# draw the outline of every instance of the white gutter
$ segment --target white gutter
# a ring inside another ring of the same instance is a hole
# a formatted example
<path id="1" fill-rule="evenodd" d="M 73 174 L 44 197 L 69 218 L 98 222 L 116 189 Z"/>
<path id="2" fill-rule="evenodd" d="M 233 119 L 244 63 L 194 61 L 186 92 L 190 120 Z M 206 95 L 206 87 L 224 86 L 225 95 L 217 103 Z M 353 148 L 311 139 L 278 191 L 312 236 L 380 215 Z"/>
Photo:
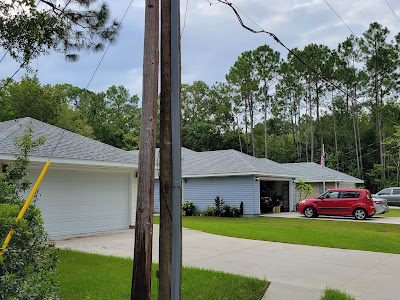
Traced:
<path id="1" fill-rule="evenodd" d="M 295 179 L 296 177 L 297 176 L 287 175 L 279 175 L 272 173 L 252 172 L 237 172 L 235 173 L 221 173 L 203 174 L 199 175 L 195 174 L 182 174 L 182 178 L 194 178 L 215 177 L 219 177 L 240 176 L 249 176 L 266 177 L 270 178 L 270 177 L 282 179 Z"/>
<path id="2" fill-rule="evenodd" d="M 58 158 L 54 158 L 54 157 L 49 160 L 53 163 L 68 165 L 92 166 L 101 167 L 110 167 L 127 168 L 131 169 L 134 168 L 138 168 L 138 163 L 120 162 L 109 161 L 89 160 L 78 159 Z M 35 162 L 44 163 L 48 161 L 48 157 L 29 156 L 30 162 Z M 0 160 L 11 161 L 9 162 L 15 161 L 15 156 L 11 154 L 0 154 Z"/>

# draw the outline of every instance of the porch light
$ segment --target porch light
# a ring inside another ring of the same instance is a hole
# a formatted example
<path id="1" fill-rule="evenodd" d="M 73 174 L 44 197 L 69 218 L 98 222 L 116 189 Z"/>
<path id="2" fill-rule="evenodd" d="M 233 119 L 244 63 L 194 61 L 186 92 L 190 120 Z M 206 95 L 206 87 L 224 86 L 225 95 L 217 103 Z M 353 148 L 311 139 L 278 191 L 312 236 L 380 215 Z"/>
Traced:
<path id="1" fill-rule="evenodd" d="M 2 167 L 2 172 L 5 173 L 9 170 L 9 165 L 8 164 L 4 164 Z"/>

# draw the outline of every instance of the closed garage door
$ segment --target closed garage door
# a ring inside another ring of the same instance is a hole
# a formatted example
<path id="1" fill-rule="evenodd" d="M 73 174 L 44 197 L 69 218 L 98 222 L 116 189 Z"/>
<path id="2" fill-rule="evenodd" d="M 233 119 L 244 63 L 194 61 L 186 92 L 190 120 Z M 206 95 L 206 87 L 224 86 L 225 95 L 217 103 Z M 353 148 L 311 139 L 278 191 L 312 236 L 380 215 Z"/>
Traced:
<path id="1" fill-rule="evenodd" d="M 92 171 L 51 170 L 49 169 L 39 189 L 40 198 L 38 204 L 42 211 L 44 222 L 44 227 L 50 236 L 58 236 L 85 233 L 88 233 L 128 228 L 130 219 L 129 210 L 129 202 L 131 195 L 130 189 L 132 188 L 129 182 L 129 173 L 117 173 L 109 171 Z M 37 179 L 40 171 L 32 171 L 32 179 L 33 183 Z"/>
<path id="2" fill-rule="evenodd" d="M 354 183 L 344 182 L 339 182 L 337 186 L 339 187 L 337 188 L 346 189 L 353 189 L 355 188 L 355 184 Z"/>

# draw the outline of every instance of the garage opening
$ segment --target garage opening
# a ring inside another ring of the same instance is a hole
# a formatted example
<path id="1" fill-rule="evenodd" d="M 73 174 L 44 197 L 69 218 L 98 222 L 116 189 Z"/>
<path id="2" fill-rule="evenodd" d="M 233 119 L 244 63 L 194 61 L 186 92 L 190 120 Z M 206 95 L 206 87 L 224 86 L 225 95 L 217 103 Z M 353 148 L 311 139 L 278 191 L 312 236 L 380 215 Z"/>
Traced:
<path id="1" fill-rule="evenodd" d="M 289 203 L 290 199 L 289 192 L 289 181 L 260 180 L 260 209 L 261 213 L 267 213 L 276 211 L 276 207 L 279 207 L 279 210 L 283 212 L 288 212 L 290 209 Z"/>

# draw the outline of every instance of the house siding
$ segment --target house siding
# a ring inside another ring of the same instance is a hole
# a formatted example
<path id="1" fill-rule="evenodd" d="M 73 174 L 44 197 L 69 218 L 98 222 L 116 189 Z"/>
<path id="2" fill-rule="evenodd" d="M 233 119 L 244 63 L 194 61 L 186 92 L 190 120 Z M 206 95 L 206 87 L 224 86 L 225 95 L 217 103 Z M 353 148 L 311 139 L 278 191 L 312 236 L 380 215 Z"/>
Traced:
<path id="1" fill-rule="evenodd" d="M 255 180 L 253 176 L 237 176 L 239 177 L 187 178 L 187 182 L 183 182 L 183 202 L 190 201 L 194 203 L 199 211 L 204 211 L 209 206 L 213 206 L 215 198 L 218 194 L 229 206 L 235 205 L 239 206 L 241 201 L 243 201 L 244 214 L 249 215 L 255 215 L 260 213 L 259 182 Z M 154 208 L 154 212 L 159 213 L 160 211 L 159 182 L 157 179 L 155 185 Z"/>
<path id="2" fill-rule="evenodd" d="M 318 183 L 312 182 L 314 183 L 307 183 L 312 185 L 313 190 L 311 194 L 312 195 L 308 195 L 307 198 L 316 198 L 323 193 L 323 183 L 321 182 L 316 182 Z M 305 198 L 306 198 L 304 192 L 300 195 L 300 191 L 296 189 L 296 199 L 299 201 Z M 335 182 L 326 182 L 325 184 L 325 188 L 328 189 L 335 189 Z"/>
<path id="3" fill-rule="evenodd" d="M 135 226 L 136 218 L 137 198 L 137 192 L 138 178 L 133 175 L 137 173 L 135 172 L 133 173 L 131 177 L 132 179 L 132 191 L 130 212 L 131 212 L 130 224 L 131 226 Z"/>
<path id="4" fill-rule="evenodd" d="M 156 213 L 160 213 L 160 199 L 159 186 L 159 181 L 157 178 L 154 183 L 154 212 Z"/>

